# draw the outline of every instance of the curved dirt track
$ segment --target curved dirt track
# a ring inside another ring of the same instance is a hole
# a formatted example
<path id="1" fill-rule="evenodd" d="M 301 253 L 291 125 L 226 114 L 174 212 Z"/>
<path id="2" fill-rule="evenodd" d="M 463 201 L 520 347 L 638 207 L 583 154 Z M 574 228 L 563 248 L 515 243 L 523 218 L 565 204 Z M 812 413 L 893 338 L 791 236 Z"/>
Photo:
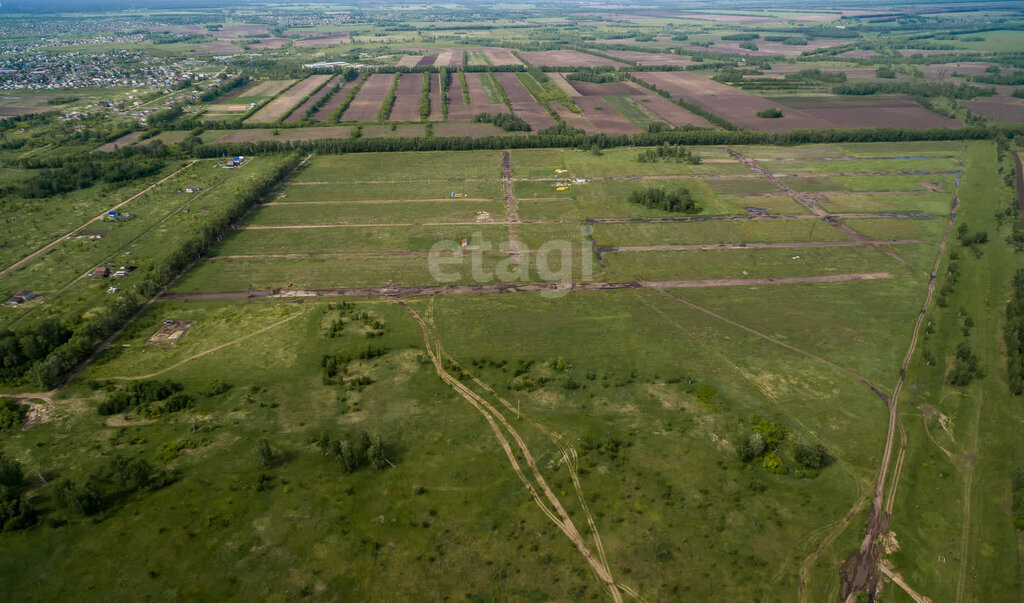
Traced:
<path id="1" fill-rule="evenodd" d="M 399 302 L 421 326 L 425 347 L 439 377 L 477 409 L 486 419 L 517 475 L 529 492 L 534 501 L 548 517 L 569 539 L 606 586 L 613 600 L 618 603 L 622 602 L 622 594 L 606 564 L 592 553 L 559 500 L 554 494 L 541 474 L 531 453 L 525 442 L 504 416 L 486 400 L 453 376 L 445 369 L 443 364 L 444 350 L 439 340 L 432 336 L 430 327 L 416 312 L 403 303 Z M 504 433 L 509 435 L 519 448 L 534 479 L 530 481 Z"/>

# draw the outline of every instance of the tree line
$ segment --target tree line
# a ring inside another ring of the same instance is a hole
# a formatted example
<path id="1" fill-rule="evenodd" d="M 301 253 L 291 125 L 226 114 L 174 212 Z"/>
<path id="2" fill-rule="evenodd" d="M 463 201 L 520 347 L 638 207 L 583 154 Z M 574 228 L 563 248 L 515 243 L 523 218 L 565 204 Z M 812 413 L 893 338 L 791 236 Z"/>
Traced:
<path id="1" fill-rule="evenodd" d="M 27 382 L 46 389 L 56 387 L 78 365 L 85 360 L 101 343 L 134 317 L 141 307 L 192 262 L 210 248 L 229 227 L 240 218 L 300 163 L 302 157 L 296 154 L 288 157 L 276 168 L 246 183 L 228 206 L 204 214 L 203 220 L 187 235 L 176 240 L 174 248 L 136 270 L 131 287 L 108 304 L 105 308 L 74 324 L 63 327 L 59 336 L 46 341 L 48 350 L 45 357 L 36 352 L 31 363 L 23 356 L 15 369 L 3 374 L 7 382 Z"/>
<path id="2" fill-rule="evenodd" d="M 820 143 L 933 141 L 940 140 L 985 140 L 1002 135 L 1011 137 L 1024 134 L 1024 125 L 999 125 L 958 128 L 888 128 L 793 130 L 788 132 L 770 133 L 745 130 L 675 130 L 667 132 L 646 132 L 629 135 L 584 134 L 577 128 L 549 128 L 531 136 L 492 136 L 476 138 L 471 137 L 322 139 L 299 141 L 266 140 L 231 143 L 206 144 L 195 149 L 195 157 L 206 158 L 297 151 L 330 154 L 372 152 L 447 150 L 485 150 L 527 148 L 608 148 L 628 146 L 656 146 L 664 143 L 688 145 L 741 145 L 750 144 L 779 146 Z"/>

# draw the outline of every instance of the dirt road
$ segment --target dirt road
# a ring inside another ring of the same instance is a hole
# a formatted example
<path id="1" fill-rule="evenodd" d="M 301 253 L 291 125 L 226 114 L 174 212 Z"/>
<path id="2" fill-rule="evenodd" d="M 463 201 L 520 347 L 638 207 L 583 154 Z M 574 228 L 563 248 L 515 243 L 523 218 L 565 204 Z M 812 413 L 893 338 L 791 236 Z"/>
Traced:
<path id="1" fill-rule="evenodd" d="M 841 598 L 847 600 L 855 597 L 857 592 L 867 592 L 872 595 L 877 587 L 880 538 L 888 531 L 896 492 L 905 456 L 906 438 L 898 413 L 898 402 L 905 380 L 907 370 L 916 348 L 921 327 L 934 295 L 938 272 L 949 236 L 956 218 L 959 202 L 960 177 L 958 175 L 950 214 L 931 273 L 925 300 L 916 318 L 911 340 L 900 369 L 898 378 L 889 403 L 889 422 L 884 450 L 877 478 L 866 532 L 858 553 L 847 560 L 843 568 L 843 582 Z M 902 435 L 890 484 L 890 490 L 886 501 L 886 486 L 897 428 Z"/>
<path id="2" fill-rule="evenodd" d="M 439 377 L 475 408 L 486 420 L 518 477 L 524 485 L 539 508 L 570 540 L 608 589 L 612 599 L 618 603 L 622 602 L 622 594 L 605 562 L 591 551 L 569 515 L 542 475 L 530 450 L 518 432 L 492 404 L 453 376 L 445 369 L 443 359 L 445 354 L 440 341 L 427 324 L 415 311 L 402 303 L 421 327 L 426 350 Z M 528 476 L 512 447 L 509 438 L 513 441 L 524 459 L 532 478 Z"/>
<path id="3" fill-rule="evenodd" d="M 508 225 L 509 235 L 509 249 L 512 253 L 510 258 L 513 269 L 518 269 L 519 261 L 519 242 L 517 224 L 519 220 L 517 210 L 512 179 L 511 151 L 505 150 L 502 154 L 502 172 L 505 208 L 505 221 Z"/>
<path id="4" fill-rule="evenodd" d="M 568 291 L 597 291 L 631 289 L 643 289 L 660 290 L 694 288 L 740 286 L 816 284 L 887 279 L 895 278 L 891 273 L 856 273 L 816 276 L 773 278 L 688 280 L 662 281 L 594 282 L 550 283 L 503 283 L 468 285 L 401 286 L 383 287 L 361 287 L 326 289 L 284 289 L 220 292 L 176 292 L 163 294 L 160 299 L 195 300 L 217 300 L 255 298 L 275 299 L 329 297 L 373 297 L 394 298 L 423 295 L 496 294 L 520 292 Z"/>

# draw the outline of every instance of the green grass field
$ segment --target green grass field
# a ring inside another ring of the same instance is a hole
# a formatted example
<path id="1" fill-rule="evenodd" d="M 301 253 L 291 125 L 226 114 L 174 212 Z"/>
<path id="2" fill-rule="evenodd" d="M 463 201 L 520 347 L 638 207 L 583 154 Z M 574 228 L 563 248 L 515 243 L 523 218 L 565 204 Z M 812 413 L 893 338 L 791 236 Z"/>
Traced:
<path id="1" fill-rule="evenodd" d="M 920 311 L 953 199 L 954 176 L 791 176 L 785 181 L 798 190 L 837 192 L 818 206 L 834 214 L 927 211 L 935 218 L 844 218 L 842 224 L 869 238 L 921 240 L 901 245 L 591 253 L 591 246 L 848 242 L 850 237 L 785 194 L 778 185 L 734 162 L 688 166 L 636 163 L 637 149 L 609 150 L 600 156 L 576 149 L 513 150 L 514 178 L 554 178 L 554 168 L 591 180 L 556 192 L 554 180 L 514 182 L 516 225 L 475 223 L 481 211 L 505 220 L 499 152 L 318 155 L 273 193 L 222 241 L 169 289 L 185 299 L 157 299 L 51 403 L 47 420 L 26 431 L 0 431 L 0 449 L 35 475 L 27 500 L 45 512 L 36 527 L 0 533 L 0 593 L 5 598 L 144 598 L 585 600 L 609 598 L 595 565 L 645 600 L 826 600 L 839 598 L 841 564 L 860 546 L 890 413 L 868 384 L 891 396 Z M 937 280 L 946 285 L 953 257 L 960 278 L 930 308 L 899 399 L 897 452 L 907 445 L 891 525 L 900 548 L 884 556 L 910 585 L 935 600 L 956 600 L 959 588 L 978 600 L 1012 600 L 1019 587 L 1010 482 L 1021 465 L 1018 401 L 1006 393 L 1002 332 L 1009 279 L 1020 264 L 996 215 L 1013 199 L 996 170 L 1011 165 L 989 142 L 743 148 L 752 157 L 812 161 L 830 147 L 838 158 L 951 154 L 964 161 L 958 221 L 990 235 L 972 251 L 951 236 Z M 12 285 L 55 290 L 111 253 L 153 258 L 241 185 L 280 158 L 258 156 L 240 170 L 216 170 L 205 161 L 165 186 L 199 182 L 206 192 L 192 201 L 161 188 L 139 200 L 138 219 L 93 247 L 71 241 L 10 276 Z M 635 284 L 636 288 L 367 298 L 187 298 L 192 293 L 491 283 L 540 281 L 542 254 L 572 280 Z M 748 215 L 747 206 L 799 220 L 586 223 L 593 218 L 648 219 L 680 215 L 628 203 L 628 193 L 643 186 L 688 187 L 703 207 L 702 215 Z M 113 458 L 142 459 L 167 478 L 135 491 L 108 481 L 103 510 L 85 515 L 61 504 L 57 488 L 105 474 Z M 171 379 L 195 400 L 187 409 L 149 415 L 143 408 L 102 416 L 98 410 L 113 391 L 141 379 Z M 324 437 L 358 444 L 360 431 L 383 438 L 382 464 L 346 471 L 342 454 L 316 444 Z M 966 341 L 977 352 L 984 374 L 964 388 L 946 382 L 957 344 Z M 456 246 L 468 243 L 440 280 L 424 253 L 440 241 Z M 750 284 L 658 290 L 640 282 L 746 278 Z M 850 282 L 781 283 L 770 279 L 886 272 L 891 278 Z M 69 287 L 67 311 L 87 312 L 105 292 Z M 175 344 L 149 342 L 167 319 L 190 323 Z M 819 443 L 832 462 L 813 470 L 801 463 L 799 449 Z M 516 232 L 522 253 L 515 271 L 508 253 L 493 250 Z M 771 445 L 745 461 L 737 454 L 756 434 Z M 919 160 L 865 160 L 877 171 Z M 537 503 L 566 510 L 558 527 Z M 886 582 L 885 600 L 904 600 L 902 591 Z M 694 148 L 701 156 L 721 158 L 722 148 Z M 265 438 L 272 452 L 256 453 Z"/>

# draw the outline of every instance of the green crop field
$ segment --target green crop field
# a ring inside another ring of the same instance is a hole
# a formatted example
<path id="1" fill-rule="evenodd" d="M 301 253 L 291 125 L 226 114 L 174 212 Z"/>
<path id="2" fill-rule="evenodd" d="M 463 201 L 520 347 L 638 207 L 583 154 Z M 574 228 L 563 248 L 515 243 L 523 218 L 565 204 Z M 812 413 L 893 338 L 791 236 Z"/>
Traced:
<path id="1" fill-rule="evenodd" d="M 238 7 L 82 7 L 11 1 L 0 12 L 0 476 L 0 600 L 7 601 L 790 601 L 1020 601 L 1024 592 L 1024 385 L 1024 191 L 1016 190 L 1024 130 L 1012 121 L 1024 52 L 1020 10 L 998 6 L 809 4 L 634 7 L 623 3 L 357 5 L 254 2 Z M 312 76 L 331 79 L 262 129 L 239 121 Z M 990 85 L 1004 110 L 998 122 L 972 110 Z M 637 131 L 577 110 L 588 100 L 626 118 Z M 680 124 L 656 94 L 699 117 L 708 127 Z M 753 118 L 774 105 L 779 119 Z"/>

